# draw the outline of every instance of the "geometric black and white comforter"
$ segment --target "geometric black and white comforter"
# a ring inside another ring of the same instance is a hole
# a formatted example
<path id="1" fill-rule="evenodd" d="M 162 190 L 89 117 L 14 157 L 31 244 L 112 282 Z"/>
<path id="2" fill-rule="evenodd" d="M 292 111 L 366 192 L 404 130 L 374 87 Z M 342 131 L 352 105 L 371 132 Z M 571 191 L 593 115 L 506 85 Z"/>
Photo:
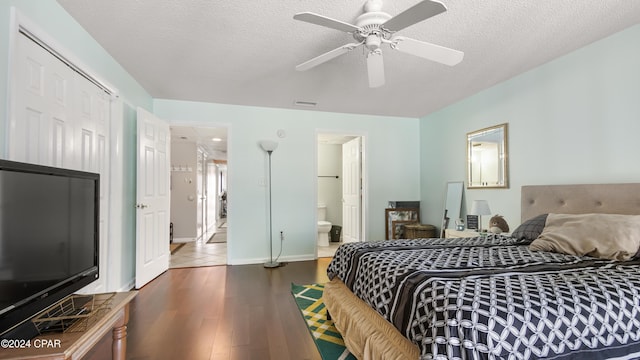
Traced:
<path id="1" fill-rule="evenodd" d="M 400 332 L 419 347 L 422 359 L 631 359 L 640 357 L 640 261 L 618 262 L 546 252 L 531 252 L 527 245 L 507 237 L 491 235 L 483 238 L 403 240 L 344 244 L 338 249 L 328 268 L 329 278 L 338 277 L 359 297 L 395 326 Z"/>

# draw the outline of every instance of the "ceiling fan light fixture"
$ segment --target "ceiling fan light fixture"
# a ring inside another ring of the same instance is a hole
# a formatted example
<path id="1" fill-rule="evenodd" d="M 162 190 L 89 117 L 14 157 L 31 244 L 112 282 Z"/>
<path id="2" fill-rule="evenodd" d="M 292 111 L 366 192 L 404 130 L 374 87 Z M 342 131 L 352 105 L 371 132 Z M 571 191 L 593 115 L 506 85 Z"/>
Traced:
<path id="1" fill-rule="evenodd" d="M 370 51 L 373 51 L 378 50 L 381 44 L 381 38 L 378 36 L 374 34 L 367 36 L 366 40 L 365 45 Z"/>

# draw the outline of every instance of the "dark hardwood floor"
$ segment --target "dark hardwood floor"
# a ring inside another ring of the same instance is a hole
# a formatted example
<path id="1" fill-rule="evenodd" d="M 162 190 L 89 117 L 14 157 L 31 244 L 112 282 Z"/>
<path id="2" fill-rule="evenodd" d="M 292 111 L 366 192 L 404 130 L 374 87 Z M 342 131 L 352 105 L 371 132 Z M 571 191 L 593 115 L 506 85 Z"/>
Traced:
<path id="1" fill-rule="evenodd" d="M 322 258 L 317 261 L 293 262 L 277 269 L 266 269 L 261 265 L 221 266 L 194 268 L 171 269 L 143 287 L 131 305 L 127 349 L 127 360 L 160 359 L 231 359 L 273 359 L 284 360 L 321 359 L 290 292 L 290 283 L 303 284 L 328 281 L 325 270 L 331 258 Z"/>

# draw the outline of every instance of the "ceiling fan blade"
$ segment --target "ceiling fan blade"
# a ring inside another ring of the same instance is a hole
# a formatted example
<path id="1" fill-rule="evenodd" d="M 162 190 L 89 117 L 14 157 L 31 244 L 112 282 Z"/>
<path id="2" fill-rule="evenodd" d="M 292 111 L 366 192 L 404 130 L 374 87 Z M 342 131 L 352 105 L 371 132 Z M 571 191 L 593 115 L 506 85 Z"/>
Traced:
<path id="1" fill-rule="evenodd" d="M 411 7 L 399 14 L 386 21 L 382 26 L 385 29 L 392 32 L 398 31 L 405 28 L 446 11 L 445 5 L 437 1 L 428 0 L 424 0 L 419 3 Z"/>
<path id="2" fill-rule="evenodd" d="M 367 59 L 367 67 L 368 71 L 369 85 L 372 89 L 384 85 L 385 81 L 384 66 L 382 52 L 379 50 L 368 52 Z"/>
<path id="3" fill-rule="evenodd" d="M 359 27 L 351 24 L 327 17 L 310 12 L 302 12 L 294 15 L 294 19 L 318 25 L 323 26 L 342 31 L 347 32 L 353 32 L 359 30 Z"/>
<path id="4" fill-rule="evenodd" d="M 296 66 L 296 71 L 305 71 L 316 66 L 326 62 L 337 57 L 346 53 L 363 44 L 362 42 L 360 43 L 350 43 L 342 46 L 320 55 L 314 58 Z"/>
<path id="5" fill-rule="evenodd" d="M 438 62 L 446 65 L 453 66 L 461 62 L 464 56 L 463 52 L 438 45 L 400 36 L 398 36 L 391 39 L 392 42 L 391 47 L 398 51 L 416 56 L 429 60 Z"/>

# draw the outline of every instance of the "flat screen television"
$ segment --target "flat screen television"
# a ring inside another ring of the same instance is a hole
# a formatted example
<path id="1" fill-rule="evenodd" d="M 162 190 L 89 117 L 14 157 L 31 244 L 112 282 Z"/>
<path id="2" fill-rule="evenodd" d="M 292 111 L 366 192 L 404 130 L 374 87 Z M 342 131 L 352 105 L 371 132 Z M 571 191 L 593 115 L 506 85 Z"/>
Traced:
<path id="1" fill-rule="evenodd" d="M 36 336 L 30 319 L 41 311 L 96 280 L 99 274 L 99 174 L 0 160 L 0 337 L 13 339 Z"/>

